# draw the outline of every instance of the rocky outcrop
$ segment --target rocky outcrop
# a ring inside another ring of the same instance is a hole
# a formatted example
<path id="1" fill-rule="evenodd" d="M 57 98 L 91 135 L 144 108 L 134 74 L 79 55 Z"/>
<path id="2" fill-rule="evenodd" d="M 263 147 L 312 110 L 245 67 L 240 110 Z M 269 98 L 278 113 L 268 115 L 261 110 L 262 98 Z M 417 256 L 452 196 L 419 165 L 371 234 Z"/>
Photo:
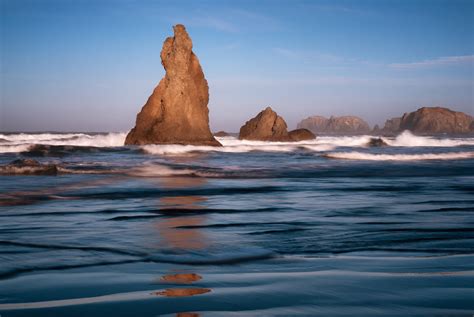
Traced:
<path id="1" fill-rule="evenodd" d="M 329 120 L 326 130 L 330 133 L 339 134 L 366 134 L 370 132 L 370 128 L 368 124 L 362 119 L 358 117 L 354 116 L 348 116 L 334 117 L 332 116 Z"/>
<path id="2" fill-rule="evenodd" d="M 230 136 L 230 134 L 224 131 L 219 131 L 213 134 L 215 135 L 213 136 L 218 137 L 223 137 Z"/>
<path id="3" fill-rule="evenodd" d="M 174 28 L 174 36 L 166 38 L 161 53 L 162 64 L 166 71 L 165 75 L 137 116 L 135 126 L 128 134 L 125 141 L 125 145 L 158 144 L 183 144 L 220 146 L 220 144 L 213 136 L 209 128 L 208 103 L 209 98 L 208 85 L 197 57 L 192 50 L 192 41 L 183 25 L 177 24 Z"/>
<path id="4" fill-rule="evenodd" d="M 315 134 L 314 134 L 310 131 L 307 129 L 301 128 L 303 129 L 297 129 L 293 130 L 288 133 L 289 137 L 291 140 L 296 142 L 299 141 L 312 140 L 316 138 Z"/>
<path id="5" fill-rule="evenodd" d="M 400 127 L 401 117 L 397 117 L 393 118 L 386 120 L 384 126 L 381 130 L 381 134 L 388 135 L 392 135 L 397 133 L 400 131 Z"/>
<path id="6" fill-rule="evenodd" d="M 0 167 L 0 174 L 11 175 L 55 175 L 58 173 L 58 169 L 57 165 L 53 164 L 42 164 L 35 160 L 31 159 L 17 159 L 6 165 Z"/>
<path id="7" fill-rule="evenodd" d="M 376 124 L 373 128 L 371 132 L 372 135 L 379 135 L 381 132 L 381 130 L 378 124 Z"/>
<path id="8" fill-rule="evenodd" d="M 367 144 L 367 146 L 372 147 L 379 147 L 388 146 L 388 144 L 381 138 L 371 138 Z"/>
<path id="9" fill-rule="evenodd" d="M 269 107 L 262 111 L 255 117 L 246 122 L 240 129 L 239 135 L 239 139 L 269 141 L 290 141 L 285 120 Z"/>
<path id="10" fill-rule="evenodd" d="M 262 111 L 255 117 L 246 122 L 240 129 L 239 135 L 239 139 L 251 140 L 268 141 L 293 142 L 315 139 L 315 135 L 310 131 L 305 128 L 293 130 L 289 132 L 287 130 L 287 125 L 284 119 L 269 107 L 268 107 Z"/>
<path id="11" fill-rule="evenodd" d="M 297 126 L 298 129 L 303 129 L 301 128 L 307 129 L 314 133 L 318 134 L 319 133 L 325 133 L 328 122 L 328 119 L 322 116 L 312 116 L 302 120 Z"/>
<path id="12" fill-rule="evenodd" d="M 362 119 L 358 117 L 354 116 L 344 116 L 338 117 L 332 116 L 328 119 L 324 117 L 318 116 L 313 116 L 303 120 L 298 124 L 297 128 L 305 128 L 315 133 L 332 134 L 366 134 L 370 132 L 370 128 L 368 124 Z"/>
<path id="13" fill-rule="evenodd" d="M 444 133 L 459 134 L 473 132 L 473 117 L 470 116 L 462 112 L 457 112 L 447 108 L 437 107 L 423 107 L 411 113 L 405 113 L 401 119 L 399 129 L 399 131 L 408 130 L 417 134 L 433 134 Z"/>

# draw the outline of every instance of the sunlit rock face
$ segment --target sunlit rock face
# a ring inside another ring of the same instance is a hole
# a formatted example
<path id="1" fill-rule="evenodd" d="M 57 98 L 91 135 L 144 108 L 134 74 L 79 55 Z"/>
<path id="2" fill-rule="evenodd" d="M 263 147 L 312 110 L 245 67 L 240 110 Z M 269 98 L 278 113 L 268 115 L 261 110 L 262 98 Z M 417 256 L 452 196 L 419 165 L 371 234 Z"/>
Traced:
<path id="1" fill-rule="evenodd" d="M 209 111 L 207 106 L 209 99 L 209 88 L 198 59 L 192 50 L 192 41 L 183 25 L 177 24 L 174 28 L 174 36 L 166 38 L 161 53 L 161 62 L 167 72 L 137 116 L 135 126 L 128 134 L 125 141 L 125 145 L 162 144 L 186 144 L 220 146 L 219 142 L 213 136 L 209 127 Z"/>
<path id="2" fill-rule="evenodd" d="M 239 135 L 239 139 L 269 141 L 289 141 L 291 140 L 288 134 L 287 127 L 285 120 L 269 107 L 268 107 L 262 111 L 255 117 L 246 122 L 240 129 Z"/>
<path id="3" fill-rule="evenodd" d="M 274 141 L 277 142 L 294 142 L 315 139 L 315 135 L 307 129 L 298 129 L 288 132 L 285 120 L 269 107 L 267 107 L 256 116 L 248 121 L 240 128 L 239 139 L 244 140 Z"/>
<path id="4" fill-rule="evenodd" d="M 462 112 L 457 112 L 447 108 L 437 107 L 423 107 L 413 112 L 405 113 L 401 119 L 399 129 L 400 131 L 409 130 L 417 134 L 425 134 L 448 133 L 457 134 L 473 132 L 473 117 L 470 116 Z"/>

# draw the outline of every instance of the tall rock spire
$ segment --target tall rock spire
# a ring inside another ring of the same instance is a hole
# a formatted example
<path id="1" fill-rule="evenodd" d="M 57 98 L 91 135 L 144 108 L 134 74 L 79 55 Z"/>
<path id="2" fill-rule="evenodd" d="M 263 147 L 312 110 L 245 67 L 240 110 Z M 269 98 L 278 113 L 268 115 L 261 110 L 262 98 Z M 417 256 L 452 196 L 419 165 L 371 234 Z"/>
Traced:
<path id="1" fill-rule="evenodd" d="M 192 41 L 183 25 L 179 24 L 173 27 L 174 36 L 166 38 L 161 53 L 161 60 L 166 72 L 165 77 L 163 78 L 137 116 L 135 126 L 128 134 L 125 141 L 125 145 L 160 144 L 186 144 L 220 146 L 219 142 L 213 137 L 209 127 L 208 105 L 209 97 L 209 88 L 198 59 L 192 50 Z"/>

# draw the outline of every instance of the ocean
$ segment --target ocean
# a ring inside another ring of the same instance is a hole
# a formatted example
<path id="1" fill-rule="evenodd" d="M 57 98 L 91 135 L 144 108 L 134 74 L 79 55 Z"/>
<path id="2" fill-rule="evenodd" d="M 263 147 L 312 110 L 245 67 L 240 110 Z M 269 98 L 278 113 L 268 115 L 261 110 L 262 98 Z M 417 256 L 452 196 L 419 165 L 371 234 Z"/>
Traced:
<path id="1" fill-rule="evenodd" d="M 0 316 L 381 316 L 473 316 L 474 310 L 474 137 L 439 137 L 417 136 L 404 132 L 395 137 L 384 137 L 387 146 L 369 147 L 370 136 L 320 136 L 316 140 L 293 143 L 241 141 L 233 137 L 218 138 L 223 147 L 169 145 L 123 146 L 126 133 L 30 133 L 0 134 L 0 166 L 18 159 L 31 159 L 58 166 L 55 175 L 14 175 L 15 169 L 0 175 Z"/>

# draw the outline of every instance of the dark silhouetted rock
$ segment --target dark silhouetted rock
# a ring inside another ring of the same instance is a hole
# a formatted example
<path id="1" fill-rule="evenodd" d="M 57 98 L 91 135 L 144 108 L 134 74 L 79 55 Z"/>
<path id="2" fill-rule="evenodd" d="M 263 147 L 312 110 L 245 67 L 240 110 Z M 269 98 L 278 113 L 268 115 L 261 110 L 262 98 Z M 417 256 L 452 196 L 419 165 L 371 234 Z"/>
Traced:
<path id="1" fill-rule="evenodd" d="M 388 144 L 381 138 L 371 138 L 369 142 L 368 141 L 367 146 L 372 147 L 379 147 L 388 146 Z"/>
<path id="2" fill-rule="evenodd" d="M 209 96 L 207 83 L 197 57 L 192 51 L 192 41 L 183 25 L 178 24 L 174 28 L 174 37 L 169 37 L 165 40 L 161 53 L 161 62 L 167 72 L 137 116 L 135 126 L 128 134 L 125 141 L 125 145 L 158 144 L 186 144 L 220 146 L 219 142 L 214 138 L 209 128 L 208 105 Z"/>
<path id="3" fill-rule="evenodd" d="M 312 132 L 307 129 L 301 128 L 302 129 L 297 129 L 293 130 L 288 133 L 289 136 L 292 141 L 297 141 L 312 140 L 316 138 L 316 137 Z"/>
<path id="4" fill-rule="evenodd" d="M 219 137 L 223 137 L 230 136 L 230 134 L 224 131 L 219 131 L 215 133 L 214 132 L 214 136 Z"/>
<path id="5" fill-rule="evenodd" d="M 35 160 L 31 159 L 17 159 L 6 165 L 0 167 L 0 174 L 13 175 L 55 175 L 58 173 L 58 169 L 57 165 L 53 164 L 42 164 Z"/>
<path id="6" fill-rule="evenodd" d="M 366 134 L 370 132 L 370 127 L 365 121 L 358 117 L 354 116 L 344 116 L 338 117 L 332 116 L 328 119 L 324 117 L 318 116 L 314 116 L 305 119 L 300 122 L 297 127 L 300 128 L 306 128 L 314 133 L 331 134 Z"/>
<path id="7" fill-rule="evenodd" d="M 248 121 L 240 128 L 239 139 L 269 141 L 291 141 L 291 140 L 288 134 L 287 127 L 286 123 L 283 118 L 279 116 L 269 106 L 266 109 L 262 111 L 255 117 Z"/>
<path id="8" fill-rule="evenodd" d="M 401 119 L 400 126 L 400 131 L 407 130 L 417 134 L 429 134 L 446 133 L 459 134 L 473 132 L 472 126 L 474 118 L 462 112 L 457 112 L 446 108 L 438 107 L 424 107 L 410 113 L 405 113 Z"/>

